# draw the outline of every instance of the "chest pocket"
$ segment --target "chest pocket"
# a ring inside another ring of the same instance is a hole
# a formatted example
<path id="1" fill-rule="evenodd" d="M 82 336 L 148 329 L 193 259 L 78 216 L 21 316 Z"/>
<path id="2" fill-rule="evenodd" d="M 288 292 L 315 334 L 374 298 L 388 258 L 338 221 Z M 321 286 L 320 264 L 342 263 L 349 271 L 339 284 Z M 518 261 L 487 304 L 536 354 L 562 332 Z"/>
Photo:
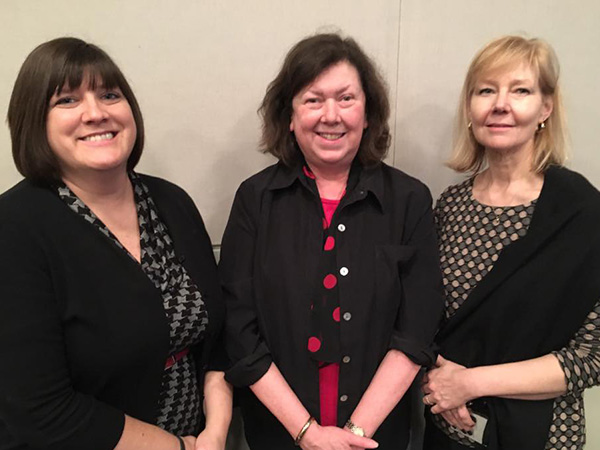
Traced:
<path id="1" fill-rule="evenodd" d="M 386 311 L 399 309 L 402 298 L 402 283 L 401 279 L 404 273 L 410 270 L 411 261 L 415 253 L 415 247 L 407 245 L 393 245 L 379 245 L 375 247 L 375 265 L 376 273 L 375 280 L 376 284 L 375 289 L 376 297 L 375 302 L 377 309 Z"/>

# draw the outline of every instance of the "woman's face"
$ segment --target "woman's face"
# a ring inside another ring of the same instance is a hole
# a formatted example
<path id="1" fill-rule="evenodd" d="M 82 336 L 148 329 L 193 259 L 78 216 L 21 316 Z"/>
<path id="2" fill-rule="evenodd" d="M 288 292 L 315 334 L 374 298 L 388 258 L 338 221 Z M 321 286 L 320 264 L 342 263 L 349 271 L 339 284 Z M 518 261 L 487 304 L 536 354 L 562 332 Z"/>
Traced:
<path id="1" fill-rule="evenodd" d="M 126 170 L 127 161 L 136 139 L 136 124 L 129 104 L 118 88 L 107 90 L 98 82 L 94 90 L 90 89 L 88 81 L 84 81 L 80 87 L 72 90 L 65 87 L 59 95 L 53 95 L 50 102 L 46 125 L 48 143 L 58 159 L 63 178 L 74 174 L 79 175 L 91 171 Z"/>
<path id="2" fill-rule="evenodd" d="M 324 167 L 338 166 L 342 168 L 349 168 L 358 150 L 367 121 L 365 113 L 365 97 L 358 72 L 355 67 L 347 62 L 339 62 L 323 71 L 320 75 L 294 97 L 292 102 L 293 110 L 290 127 L 306 160 L 311 167 Z"/>
<path id="3" fill-rule="evenodd" d="M 473 134 L 476 140 L 488 150 L 503 151 L 523 151 L 533 152 L 534 146 L 534 139 L 539 124 L 546 120 L 552 111 L 552 103 L 551 99 L 542 95 L 539 85 L 537 76 L 529 66 L 523 64 L 514 69 L 495 72 L 484 76 L 475 83 L 474 89 L 467 108 Z"/>

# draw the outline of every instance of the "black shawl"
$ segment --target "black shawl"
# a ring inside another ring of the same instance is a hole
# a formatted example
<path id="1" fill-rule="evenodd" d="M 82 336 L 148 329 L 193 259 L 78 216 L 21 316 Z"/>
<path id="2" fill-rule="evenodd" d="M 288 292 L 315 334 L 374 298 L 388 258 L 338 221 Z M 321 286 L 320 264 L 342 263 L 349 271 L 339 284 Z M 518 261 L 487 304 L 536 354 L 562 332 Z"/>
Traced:
<path id="1" fill-rule="evenodd" d="M 564 168 L 552 167 L 547 170 L 543 187 L 527 235 L 505 248 L 489 274 L 474 288 L 465 302 L 443 327 L 437 336 L 440 352 L 446 358 L 468 367 L 514 362 L 542 356 L 565 346 L 581 326 L 600 297 L 600 193 L 582 176 Z M 485 400 L 489 409 L 489 450 L 544 450 L 551 424 L 554 400 L 534 401 L 489 398 Z"/>

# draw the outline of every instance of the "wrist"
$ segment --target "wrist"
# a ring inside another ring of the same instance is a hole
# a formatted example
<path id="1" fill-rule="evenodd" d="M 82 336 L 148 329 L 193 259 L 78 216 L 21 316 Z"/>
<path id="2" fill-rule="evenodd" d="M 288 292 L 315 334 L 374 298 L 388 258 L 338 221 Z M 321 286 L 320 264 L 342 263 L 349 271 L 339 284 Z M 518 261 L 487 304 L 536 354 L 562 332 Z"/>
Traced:
<path id="1" fill-rule="evenodd" d="M 461 377 L 463 392 L 465 392 L 467 397 L 466 402 L 470 401 L 477 398 L 485 396 L 486 395 L 482 392 L 482 388 L 478 377 L 478 373 L 477 368 L 465 368 L 462 376 Z"/>
<path id="2" fill-rule="evenodd" d="M 295 437 L 294 443 L 296 446 L 300 446 L 309 430 L 314 427 L 316 424 L 315 420 L 311 415 L 299 431 L 297 435 Z"/>
<path id="3" fill-rule="evenodd" d="M 362 437 L 366 437 L 367 436 L 365 430 L 361 427 L 353 422 L 352 419 L 348 419 L 344 427 L 346 429 L 355 435 Z"/>
<path id="4" fill-rule="evenodd" d="M 221 443 L 226 441 L 228 429 L 220 426 L 206 426 L 204 430 L 202 430 L 200 434 L 204 434 Z"/>

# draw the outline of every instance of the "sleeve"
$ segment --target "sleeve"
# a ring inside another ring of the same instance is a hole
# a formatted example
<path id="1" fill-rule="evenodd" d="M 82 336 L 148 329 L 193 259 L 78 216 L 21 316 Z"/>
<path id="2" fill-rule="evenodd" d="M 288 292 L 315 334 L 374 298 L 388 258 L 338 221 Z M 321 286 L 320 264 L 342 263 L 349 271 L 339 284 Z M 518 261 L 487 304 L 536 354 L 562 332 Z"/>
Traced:
<path id="1" fill-rule="evenodd" d="M 255 383 L 266 373 L 272 361 L 270 352 L 259 330 L 257 314 L 257 300 L 254 295 L 253 269 L 257 234 L 258 201 L 252 201 L 252 193 L 247 185 L 242 184 L 235 197 L 232 209 L 222 242 L 219 270 L 226 307 L 226 348 L 232 364 L 226 374 L 226 379 L 235 386 L 247 386 Z"/>
<path id="2" fill-rule="evenodd" d="M 86 395 L 75 391 L 71 383 L 61 321 L 54 292 L 50 265 L 41 244 L 36 242 L 36 233 L 26 231 L 22 225 L 3 222 L 0 226 L 0 337 L 0 354 L 3 362 L 0 366 L 0 423 L 16 441 L 31 447 L 58 450 L 96 449 L 101 450 L 114 449 L 123 431 L 125 417 L 123 413 Z"/>
<path id="3" fill-rule="evenodd" d="M 443 308 L 443 289 L 436 235 L 432 214 L 432 198 L 427 188 L 423 186 L 422 194 L 415 199 L 415 203 L 407 214 L 407 218 L 405 231 L 408 235 L 407 246 L 412 248 L 414 252 L 408 263 L 401 268 L 400 274 L 403 298 L 396 321 L 389 348 L 400 350 L 416 363 L 422 366 L 428 367 L 434 364 L 437 356 L 436 350 L 433 340 L 438 327 Z"/>
<path id="4" fill-rule="evenodd" d="M 565 375 L 565 379 L 567 383 L 567 394 L 572 394 L 577 397 L 581 396 L 584 389 L 598 385 L 600 385 L 600 300 L 595 305 L 593 309 L 589 314 L 581 327 L 567 346 L 553 353 L 557 357 Z"/>

